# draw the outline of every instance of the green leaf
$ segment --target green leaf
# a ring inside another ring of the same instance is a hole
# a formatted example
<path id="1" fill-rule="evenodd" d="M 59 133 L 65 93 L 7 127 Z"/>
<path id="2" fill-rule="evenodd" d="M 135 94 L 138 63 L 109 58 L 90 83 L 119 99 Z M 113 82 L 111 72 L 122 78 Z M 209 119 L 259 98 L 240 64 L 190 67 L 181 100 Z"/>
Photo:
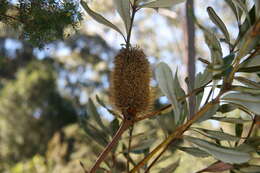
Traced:
<path id="1" fill-rule="evenodd" d="M 260 83 L 258 83 L 254 81 L 252 81 L 248 79 L 241 76 L 237 77 L 235 79 L 243 84 L 248 86 L 252 88 L 259 89 L 260 89 Z"/>
<path id="2" fill-rule="evenodd" d="M 246 93 L 254 95 L 259 95 L 260 93 L 260 89 L 258 88 L 252 88 L 241 86 L 234 86 L 232 89 L 232 91 L 238 91 L 244 93 Z"/>
<path id="3" fill-rule="evenodd" d="M 162 91 L 167 97 L 171 102 L 174 108 L 175 122 L 178 122 L 180 119 L 180 110 L 179 105 L 177 99 L 177 95 L 175 92 L 174 80 L 173 77 L 172 72 L 169 66 L 165 63 L 162 62 L 158 64 L 155 70 L 155 75 L 157 80 L 159 84 L 159 86 Z"/>
<path id="4" fill-rule="evenodd" d="M 235 92 L 230 92 L 221 97 L 221 99 L 222 101 L 234 104 L 242 108 L 245 108 L 250 111 L 256 114 L 260 114 L 260 96 L 255 96 L 248 94 L 241 93 Z"/>
<path id="5" fill-rule="evenodd" d="M 131 151 L 130 152 L 137 154 L 142 154 L 148 149 L 153 145 L 151 144 L 154 144 L 157 139 L 155 138 L 150 138 L 145 140 L 144 140 L 138 144 L 134 146 L 131 147 Z"/>
<path id="6" fill-rule="evenodd" d="M 260 169 L 260 166 L 258 165 L 249 165 L 249 166 L 238 169 L 244 173 L 259 173 Z"/>
<path id="7" fill-rule="evenodd" d="M 172 173 L 178 168 L 180 161 L 180 159 L 178 159 L 178 160 L 174 162 L 168 166 L 159 170 L 161 171 L 158 173 Z"/>
<path id="8" fill-rule="evenodd" d="M 120 115 L 116 112 L 111 109 L 108 108 L 105 104 L 99 97 L 100 96 L 96 95 L 96 99 L 98 103 L 110 113 L 115 116 L 118 117 L 120 117 Z"/>
<path id="9" fill-rule="evenodd" d="M 208 6 L 207 11 L 209 16 L 212 21 L 215 25 L 219 27 L 219 28 L 222 32 L 224 34 L 225 38 L 228 42 L 229 44 L 230 42 L 230 38 L 229 33 L 224 23 L 216 13 L 213 8 L 209 7 Z"/>
<path id="10" fill-rule="evenodd" d="M 203 26 L 199 24 L 197 25 L 203 30 L 205 41 L 209 48 L 211 53 L 211 63 L 212 64 L 208 65 L 208 69 L 213 72 L 213 76 L 215 76 L 217 74 L 222 72 L 223 70 L 223 66 L 224 62 L 222 56 L 223 58 L 223 55 L 220 43 L 214 33 L 208 29 Z"/>
<path id="11" fill-rule="evenodd" d="M 88 119 L 87 121 L 86 117 L 80 117 L 79 120 L 80 124 L 84 131 L 85 131 L 86 135 L 99 144 L 104 147 L 107 145 L 108 141 L 106 137 L 108 136 L 103 132 L 98 129 L 92 125 L 88 123 Z"/>
<path id="12" fill-rule="evenodd" d="M 218 108 L 217 112 L 226 113 L 230 112 L 236 109 L 237 109 L 237 107 L 233 105 L 229 104 L 222 104 L 221 106 L 220 104 L 219 110 Z M 222 117 L 218 117 L 216 118 L 220 118 Z"/>
<path id="13" fill-rule="evenodd" d="M 237 13 L 236 7 L 232 1 L 233 0 L 225 0 L 225 1 L 229 6 L 235 15 L 238 22 L 239 20 L 240 22 L 240 20 Z"/>
<path id="14" fill-rule="evenodd" d="M 256 48 L 260 39 L 260 35 L 255 33 L 256 32 L 260 32 L 255 30 L 260 26 L 260 20 L 258 20 L 258 22 L 254 25 L 249 28 L 249 29 L 242 38 L 239 45 L 238 49 L 239 51 L 236 58 L 239 61 L 246 55 L 252 51 L 252 50 Z"/>
<path id="15" fill-rule="evenodd" d="M 195 80 L 195 88 L 198 88 L 205 85 L 206 84 L 212 79 L 212 73 L 209 72 L 208 69 L 206 69 L 202 72 L 204 73 L 199 72 L 196 77 Z"/>
<path id="16" fill-rule="evenodd" d="M 148 2 L 141 5 L 139 6 L 142 8 L 165 8 L 172 7 L 172 6 L 183 2 L 186 0 L 153 0 L 155 1 Z"/>
<path id="17" fill-rule="evenodd" d="M 236 136 L 239 137 L 241 137 L 243 130 L 243 124 L 236 124 L 235 127 Z"/>
<path id="18" fill-rule="evenodd" d="M 250 25 L 251 21 L 248 10 L 246 4 L 245 4 L 240 0 L 233 0 L 233 1 L 236 5 L 237 6 L 244 12 L 249 23 Z"/>
<path id="19" fill-rule="evenodd" d="M 92 18 L 98 22 L 111 28 L 117 31 L 118 32 L 125 38 L 124 34 L 123 34 L 119 28 L 106 19 L 101 15 L 90 9 L 87 3 L 82 0 L 80 1 L 82 2 L 80 2 L 82 6 L 85 10 Z"/>
<path id="20" fill-rule="evenodd" d="M 109 127 L 111 134 L 112 138 L 113 137 L 119 128 L 120 127 L 119 122 L 117 118 L 114 118 L 112 122 L 110 123 Z"/>
<path id="21" fill-rule="evenodd" d="M 128 33 L 130 29 L 131 18 L 130 15 L 130 1 L 128 0 L 114 0 L 115 5 L 117 10 L 123 21 L 125 25 L 126 31 Z"/>
<path id="22" fill-rule="evenodd" d="M 239 65 L 239 69 L 240 68 L 255 67 L 260 66 L 260 55 L 255 56 L 250 58 L 248 58 Z"/>
<path id="23" fill-rule="evenodd" d="M 219 140 L 235 141 L 241 140 L 240 139 L 240 138 L 236 136 L 226 133 L 219 131 L 210 130 L 201 128 L 194 128 L 200 131 L 200 133 L 204 135 L 205 136 Z"/>
<path id="24" fill-rule="evenodd" d="M 205 158 L 203 157 L 208 157 L 211 155 L 209 154 L 208 153 L 204 151 L 199 149 L 200 148 L 190 147 L 178 147 L 178 149 L 187 153 L 196 157 L 200 157 Z"/>
<path id="25" fill-rule="evenodd" d="M 87 105 L 87 114 L 92 117 L 93 117 L 93 118 L 97 124 L 101 127 L 101 129 L 106 131 L 107 130 L 108 130 L 106 126 L 104 125 L 100 116 L 99 113 L 98 113 L 96 108 L 91 98 L 89 98 Z"/>
<path id="26" fill-rule="evenodd" d="M 235 163 L 237 164 L 244 163 L 250 160 L 251 158 L 250 154 L 238 150 L 234 148 L 230 148 L 221 146 L 204 140 L 192 137 L 186 136 L 183 138 L 193 143 L 199 147 L 202 150 L 208 153 L 218 160 L 228 163 Z"/>
<path id="27" fill-rule="evenodd" d="M 233 123 L 238 124 L 239 124 L 251 122 L 250 120 L 245 120 L 237 118 L 233 118 L 223 117 L 211 117 L 211 119 L 223 122 L 235 124 Z"/>
<path id="28" fill-rule="evenodd" d="M 200 123 L 201 122 L 209 119 L 214 115 L 215 115 L 219 107 L 218 103 L 217 105 L 216 103 L 213 107 L 206 112 L 205 112 L 203 116 L 199 118 L 196 122 Z"/>

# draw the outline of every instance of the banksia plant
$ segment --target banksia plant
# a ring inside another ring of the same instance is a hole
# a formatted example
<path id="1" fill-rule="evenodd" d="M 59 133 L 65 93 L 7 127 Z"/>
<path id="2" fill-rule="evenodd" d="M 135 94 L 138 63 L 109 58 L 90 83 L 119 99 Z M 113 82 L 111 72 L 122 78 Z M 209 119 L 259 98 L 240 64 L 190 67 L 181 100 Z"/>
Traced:
<path id="1" fill-rule="evenodd" d="M 151 70 L 149 62 L 147 58 L 142 49 L 135 47 L 127 49 L 123 47 L 120 51 L 116 56 L 114 62 L 114 70 L 112 71 L 111 78 L 110 90 L 111 96 L 110 98 L 115 108 L 125 116 L 137 116 L 142 114 L 148 111 L 152 104 L 152 95 L 150 85 L 151 74 Z"/>

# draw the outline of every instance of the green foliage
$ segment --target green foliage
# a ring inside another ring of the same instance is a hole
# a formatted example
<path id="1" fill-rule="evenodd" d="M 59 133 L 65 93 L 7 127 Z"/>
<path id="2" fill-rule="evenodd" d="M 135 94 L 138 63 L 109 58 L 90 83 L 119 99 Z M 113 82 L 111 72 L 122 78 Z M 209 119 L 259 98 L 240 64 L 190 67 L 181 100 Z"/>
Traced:
<path id="1" fill-rule="evenodd" d="M 29 42 L 33 45 L 41 47 L 47 43 L 55 40 L 64 38 L 64 30 L 71 25 L 74 29 L 76 27 L 78 22 L 82 19 L 77 5 L 73 2 L 66 1 L 66 2 L 51 0 L 32 0 L 34 1 L 19 0 L 18 3 L 12 3 L 8 0 L 2 0 L 0 3 L 0 21 L 7 24 L 12 26 L 22 33 L 21 34 L 20 37 Z"/>
<path id="2" fill-rule="evenodd" d="M 4 88 L 1 90 L 0 101 L 1 106 L 0 111 L 1 123 L 0 127 L 1 131 L 0 140 L 1 138 L 1 158 L 10 162 L 13 163 L 30 157 L 37 153 L 42 154 L 46 151 L 46 145 L 49 139 L 52 137 L 53 133 L 61 128 L 65 125 L 76 121 L 76 113 L 70 102 L 59 95 L 56 89 L 56 83 L 55 85 L 56 76 L 52 66 L 48 62 L 33 61 L 26 67 L 17 71 L 16 80 L 5 83 Z"/>

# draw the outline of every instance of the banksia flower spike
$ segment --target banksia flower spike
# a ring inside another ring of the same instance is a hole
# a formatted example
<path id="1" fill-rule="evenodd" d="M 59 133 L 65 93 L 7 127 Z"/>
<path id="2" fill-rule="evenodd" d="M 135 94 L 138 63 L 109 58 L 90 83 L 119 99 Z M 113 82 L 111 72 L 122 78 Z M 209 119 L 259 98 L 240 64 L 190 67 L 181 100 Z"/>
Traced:
<path id="1" fill-rule="evenodd" d="M 148 111 L 152 104 L 152 95 L 150 85 L 151 74 L 151 70 L 150 65 L 142 49 L 135 47 L 127 49 L 123 47 L 115 58 L 114 63 L 114 69 L 111 75 L 111 84 L 110 88 L 111 100 L 115 108 L 122 113 L 125 118 L 129 118 L 140 115 Z"/>

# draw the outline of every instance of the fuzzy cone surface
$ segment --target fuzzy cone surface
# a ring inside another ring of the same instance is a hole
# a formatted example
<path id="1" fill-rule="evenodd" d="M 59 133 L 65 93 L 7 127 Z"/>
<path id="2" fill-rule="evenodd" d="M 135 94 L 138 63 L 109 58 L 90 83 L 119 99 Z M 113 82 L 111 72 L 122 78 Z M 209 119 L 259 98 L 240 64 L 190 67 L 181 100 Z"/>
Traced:
<path id="1" fill-rule="evenodd" d="M 120 51 L 116 57 L 115 56 L 114 65 L 115 65 L 111 75 L 111 84 L 110 88 L 111 100 L 117 110 L 121 112 L 125 117 L 125 113 L 126 114 L 134 116 L 139 115 L 146 112 L 151 108 L 152 102 L 152 95 L 150 85 L 151 74 L 151 70 L 149 62 L 146 57 L 142 49 L 136 48 L 131 48 L 128 50 L 124 48 L 120 50 Z"/>

